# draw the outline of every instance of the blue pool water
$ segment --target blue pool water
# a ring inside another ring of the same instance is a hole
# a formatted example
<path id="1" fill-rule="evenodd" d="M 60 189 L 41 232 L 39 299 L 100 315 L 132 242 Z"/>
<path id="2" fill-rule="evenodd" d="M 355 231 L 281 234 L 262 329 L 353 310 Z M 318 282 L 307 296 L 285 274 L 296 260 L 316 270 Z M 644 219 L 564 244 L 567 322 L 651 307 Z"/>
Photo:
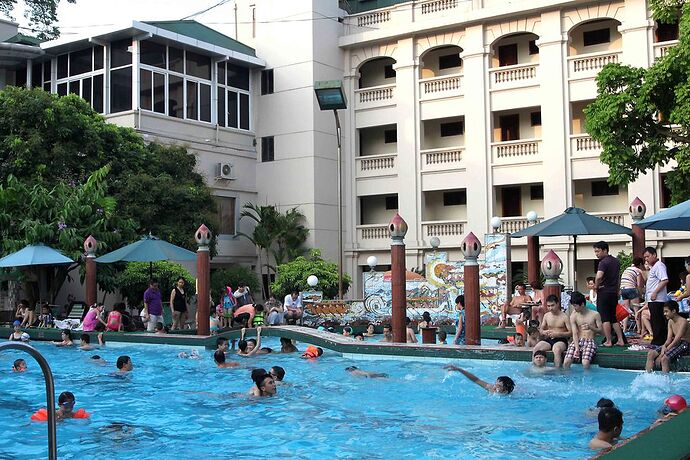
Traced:
<path id="1" fill-rule="evenodd" d="M 354 360 L 328 351 L 319 361 L 303 361 L 298 354 L 272 354 L 241 360 L 247 365 L 267 368 L 277 364 L 287 369 L 286 384 L 279 387 L 277 398 L 251 399 L 243 395 L 251 386 L 248 369 L 216 369 L 210 351 L 201 349 L 202 360 L 179 359 L 176 354 L 186 348 L 171 346 L 109 344 L 107 348 L 93 352 L 59 349 L 44 343 L 33 344 L 48 358 L 56 378 L 56 392 L 73 391 L 78 407 L 93 413 L 90 420 L 67 420 L 58 424 L 59 458 L 141 459 L 276 457 L 310 459 L 358 457 L 376 459 L 401 458 L 584 458 L 591 453 L 584 447 L 596 430 L 596 421 L 585 413 L 601 397 L 611 397 L 625 414 L 624 436 L 630 436 L 654 422 L 656 409 L 669 394 L 688 392 L 689 375 L 662 376 L 594 368 L 588 373 L 578 368 L 569 373 L 545 376 L 528 374 L 529 363 L 478 361 L 453 361 L 491 382 L 500 374 L 512 375 L 518 385 L 514 394 L 506 397 L 490 395 L 460 375 L 442 370 L 442 361 Z M 29 372 L 14 375 L 10 370 L 13 359 L 26 356 L 10 350 L 0 353 L 0 459 L 42 459 L 47 457 L 46 423 L 29 422 L 30 414 L 45 405 L 44 385 L 38 365 L 28 358 Z M 125 379 L 111 377 L 118 355 L 131 355 L 135 370 Z M 349 365 L 390 374 L 390 379 L 381 380 L 352 377 L 343 370 Z M 96 352 L 110 363 L 101 367 L 88 359 Z M 267 345 L 279 349 L 277 339 L 267 339 Z"/>

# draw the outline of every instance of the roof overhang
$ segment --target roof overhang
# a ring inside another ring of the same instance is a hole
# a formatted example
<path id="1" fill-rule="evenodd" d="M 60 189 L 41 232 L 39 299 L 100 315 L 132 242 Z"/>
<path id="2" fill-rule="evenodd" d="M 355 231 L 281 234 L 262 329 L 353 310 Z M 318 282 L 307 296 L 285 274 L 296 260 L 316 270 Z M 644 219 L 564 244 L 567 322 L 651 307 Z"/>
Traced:
<path id="1" fill-rule="evenodd" d="M 33 60 L 40 57 L 46 52 L 37 46 L 2 42 L 4 43 L 0 43 L 0 67 L 5 68 L 12 68 L 26 65 L 28 60 Z"/>
<path id="2" fill-rule="evenodd" d="M 41 44 L 41 48 L 52 55 L 56 55 L 80 49 L 93 44 L 101 44 L 128 38 L 137 38 L 142 39 L 155 38 L 169 45 L 182 46 L 202 52 L 220 60 L 229 60 L 250 67 L 265 67 L 265 61 L 257 57 L 222 47 L 138 21 L 133 21 L 125 25 L 107 28 L 102 30 L 98 33 L 88 35 L 77 38 L 61 38 Z"/>

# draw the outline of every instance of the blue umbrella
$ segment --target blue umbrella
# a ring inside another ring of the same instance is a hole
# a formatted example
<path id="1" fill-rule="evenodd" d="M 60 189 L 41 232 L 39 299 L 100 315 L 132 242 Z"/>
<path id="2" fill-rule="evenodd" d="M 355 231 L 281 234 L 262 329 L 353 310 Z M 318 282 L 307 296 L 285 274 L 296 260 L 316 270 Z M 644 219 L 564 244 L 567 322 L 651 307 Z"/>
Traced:
<path id="1" fill-rule="evenodd" d="M 161 261 L 170 261 L 181 262 L 195 260 L 197 255 L 193 252 L 177 246 L 149 234 L 138 241 L 111 252 L 100 257 L 96 258 L 96 262 L 103 263 L 128 262 L 150 262 L 150 274 L 152 270 L 152 262 Z"/>
<path id="2" fill-rule="evenodd" d="M 690 199 L 672 207 L 661 211 L 636 223 L 642 228 L 651 230 L 690 231 Z"/>
<path id="3" fill-rule="evenodd" d="M 8 255 L 0 259 L 0 267 L 12 267 L 42 265 L 52 265 L 73 263 L 74 261 L 51 247 L 41 244 L 29 245 L 19 251 Z"/>

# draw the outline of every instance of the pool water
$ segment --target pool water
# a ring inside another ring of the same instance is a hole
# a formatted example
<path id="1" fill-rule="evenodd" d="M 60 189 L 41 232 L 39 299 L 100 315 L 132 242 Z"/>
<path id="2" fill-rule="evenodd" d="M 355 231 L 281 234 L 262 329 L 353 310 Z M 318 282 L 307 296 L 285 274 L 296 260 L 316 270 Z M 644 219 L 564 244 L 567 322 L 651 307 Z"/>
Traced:
<path id="1" fill-rule="evenodd" d="M 69 389 L 76 395 L 76 406 L 92 413 L 90 420 L 69 420 L 58 423 L 59 458 L 127 459 L 132 458 L 253 458 L 266 456 L 303 459 L 340 458 L 461 458 L 494 459 L 517 458 L 583 458 L 591 454 L 585 447 L 596 430 L 596 420 L 585 413 L 601 397 L 612 398 L 624 413 L 624 436 L 630 436 L 655 421 L 655 411 L 669 394 L 686 392 L 690 381 L 689 375 L 661 375 L 593 368 L 589 373 L 577 368 L 567 374 L 535 375 L 528 373 L 529 363 L 468 360 L 453 361 L 492 383 L 497 375 L 511 375 L 518 384 L 511 396 L 490 395 L 459 374 L 445 372 L 442 361 L 367 360 L 346 358 L 330 351 L 317 361 L 301 360 L 298 354 L 272 354 L 240 359 L 245 365 L 268 368 L 277 364 L 287 369 L 286 384 L 279 386 L 277 397 L 254 399 L 244 396 L 251 386 L 248 369 L 216 369 L 210 351 L 201 349 L 202 360 L 179 359 L 177 355 L 184 347 L 109 343 L 106 348 L 90 352 L 57 348 L 45 343 L 33 343 L 49 360 L 56 379 L 56 394 Z M 43 380 L 38 365 L 18 351 L 0 352 L 0 459 L 42 459 L 47 457 L 46 423 L 28 421 L 31 414 L 45 404 Z M 136 368 L 126 379 L 111 377 L 118 355 L 131 355 Z M 351 376 L 343 370 L 350 365 L 391 375 L 389 379 L 370 379 Z M 10 371 L 14 358 L 26 358 L 30 370 L 20 375 Z M 102 367 L 88 358 L 97 352 L 109 363 Z M 269 338 L 265 344 L 279 350 L 277 339 Z"/>

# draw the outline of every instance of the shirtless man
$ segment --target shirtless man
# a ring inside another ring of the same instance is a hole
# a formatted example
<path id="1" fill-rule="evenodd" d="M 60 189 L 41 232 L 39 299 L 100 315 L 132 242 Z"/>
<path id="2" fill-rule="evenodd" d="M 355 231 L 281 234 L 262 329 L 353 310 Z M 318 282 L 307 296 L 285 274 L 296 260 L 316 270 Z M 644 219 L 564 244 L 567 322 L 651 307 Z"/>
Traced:
<path id="1" fill-rule="evenodd" d="M 663 309 L 664 315 L 668 321 L 668 328 L 667 338 L 662 347 L 655 346 L 655 348 L 649 351 L 647 356 L 646 371 L 650 372 L 654 369 L 655 365 L 661 367 L 662 372 L 669 373 L 670 363 L 687 354 L 690 352 L 690 330 L 687 320 L 679 314 L 679 304 L 672 300 L 665 302 Z"/>
<path id="2" fill-rule="evenodd" d="M 623 426 L 623 415 L 621 411 L 614 407 L 605 407 L 599 412 L 598 417 L 599 430 L 589 443 L 589 448 L 593 450 L 609 449 L 614 446 L 621 434 Z"/>
<path id="3" fill-rule="evenodd" d="M 563 356 L 568 346 L 568 339 L 572 336 L 569 318 L 562 311 L 558 297 L 555 295 L 550 295 L 546 300 L 547 310 L 540 325 L 539 330 L 542 336 L 542 340 L 535 346 L 534 351 L 553 351 L 554 357 L 554 364 L 556 368 L 560 368 L 563 363 Z"/>
<path id="4" fill-rule="evenodd" d="M 574 310 L 570 317 L 570 325 L 573 336 L 573 341 L 567 349 L 563 365 L 565 369 L 569 369 L 574 360 L 581 360 L 584 369 L 588 369 L 597 350 L 597 346 L 594 339 L 597 332 L 602 331 L 602 325 L 601 318 L 598 312 L 590 310 L 586 307 L 586 301 L 585 296 L 581 293 L 576 291 L 571 294 L 570 303 Z"/>
<path id="5" fill-rule="evenodd" d="M 388 378 L 388 374 L 384 373 L 376 373 L 376 372 L 360 370 L 357 366 L 348 366 L 345 370 L 351 375 L 359 377 L 372 378 Z"/>
<path id="6" fill-rule="evenodd" d="M 501 317 L 499 328 L 505 328 L 506 326 L 507 317 L 511 317 L 517 325 L 517 321 L 520 321 L 519 317 L 522 315 L 522 304 L 533 301 L 531 297 L 525 293 L 526 287 L 524 283 L 518 283 L 516 287 L 518 295 L 512 297 L 511 301 L 505 303 L 502 308 Z"/>

